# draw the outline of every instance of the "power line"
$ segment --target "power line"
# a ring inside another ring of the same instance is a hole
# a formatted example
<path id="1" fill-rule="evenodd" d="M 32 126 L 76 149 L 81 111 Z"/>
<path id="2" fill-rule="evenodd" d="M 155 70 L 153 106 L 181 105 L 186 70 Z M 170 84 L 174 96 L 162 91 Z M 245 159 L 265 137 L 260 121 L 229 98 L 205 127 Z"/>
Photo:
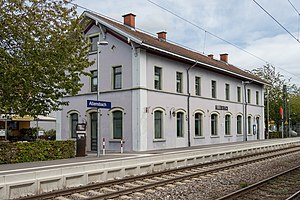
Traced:
<path id="1" fill-rule="evenodd" d="M 297 13 L 299 16 L 300 14 L 299 12 L 290 0 L 287 1 L 290 3 L 290 4 L 294 9 Z"/>
<path id="2" fill-rule="evenodd" d="M 300 41 L 289 31 L 277 20 L 266 10 L 258 3 L 254 0 L 252 1 L 256 4 L 266 13 L 280 26 L 292 37 L 299 43 L 300 43 Z"/>
<path id="3" fill-rule="evenodd" d="M 298 10 L 297 9 L 290 0 L 287 1 L 290 3 L 290 4 L 294 9 L 298 15 L 298 41 L 299 39 L 300 25 L 300 14 Z"/>

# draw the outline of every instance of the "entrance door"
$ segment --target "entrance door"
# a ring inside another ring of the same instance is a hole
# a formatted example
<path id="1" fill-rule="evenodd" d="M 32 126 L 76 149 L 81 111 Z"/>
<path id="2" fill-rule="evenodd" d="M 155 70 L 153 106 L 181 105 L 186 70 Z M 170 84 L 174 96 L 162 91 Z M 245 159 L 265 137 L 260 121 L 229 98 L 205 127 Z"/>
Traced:
<path id="1" fill-rule="evenodd" d="M 97 117 L 98 119 L 97 114 L 97 112 L 92 112 L 94 113 L 90 113 L 90 117 L 91 131 L 91 151 L 97 151 L 97 120 L 98 122 Z"/>

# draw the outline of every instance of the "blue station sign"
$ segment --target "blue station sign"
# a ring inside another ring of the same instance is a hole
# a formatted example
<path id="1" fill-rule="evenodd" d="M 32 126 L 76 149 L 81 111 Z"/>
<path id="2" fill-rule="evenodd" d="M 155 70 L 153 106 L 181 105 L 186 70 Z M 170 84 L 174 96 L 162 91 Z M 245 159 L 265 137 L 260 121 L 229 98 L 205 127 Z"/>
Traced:
<path id="1" fill-rule="evenodd" d="M 111 108 L 111 102 L 101 101 L 91 100 L 87 100 L 87 107 L 98 108 L 112 109 Z"/>

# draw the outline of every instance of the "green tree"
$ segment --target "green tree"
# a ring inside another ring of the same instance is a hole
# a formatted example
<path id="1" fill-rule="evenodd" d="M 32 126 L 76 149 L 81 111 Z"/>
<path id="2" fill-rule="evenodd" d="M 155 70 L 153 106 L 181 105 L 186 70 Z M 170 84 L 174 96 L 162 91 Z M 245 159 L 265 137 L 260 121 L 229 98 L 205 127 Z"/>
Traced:
<path id="1" fill-rule="evenodd" d="M 70 8 L 66 6 L 67 1 L 39 0 L 0 0 L 0 107 L 0 113 L 16 113 L 22 116 L 28 114 L 34 116 L 40 114 L 47 114 L 54 110 L 58 110 L 61 106 L 69 104 L 60 98 L 66 95 L 74 95 L 80 91 L 82 85 L 79 81 L 81 75 L 88 75 L 83 70 L 92 64 L 87 57 L 89 49 L 89 44 L 82 34 L 82 27 L 74 6 Z"/>
<path id="2" fill-rule="evenodd" d="M 288 93 L 287 98 L 288 99 L 292 97 L 294 98 L 289 101 L 294 101 L 290 103 L 296 108 L 300 108 L 300 101 L 295 100 L 293 100 L 298 98 L 300 93 L 298 88 L 295 84 L 291 84 L 289 80 L 284 79 L 284 76 L 278 72 L 276 72 L 274 67 L 270 65 L 266 65 L 262 68 L 258 68 L 251 71 L 251 73 L 252 73 L 258 76 L 269 83 L 270 84 L 265 87 L 266 92 L 264 97 L 265 101 L 265 117 L 267 117 L 267 109 L 266 102 L 269 98 L 269 115 L 270 121 L 274 121 L 277 127 L 281 126 L 281 119 L 280 112 L 279 112 L 281 105 L 283 108 L 284 104 L 284 98 L 283 85 L 286 85 L 288 89 Z M 291 108 L 291 114 L 293 111 L 291 106 Z M 299 110 L 297 112 L 294 108 L 294 110 L 297 114 Z M 268 95 L 267 91 L 269 92 L 269 97 Z"/>

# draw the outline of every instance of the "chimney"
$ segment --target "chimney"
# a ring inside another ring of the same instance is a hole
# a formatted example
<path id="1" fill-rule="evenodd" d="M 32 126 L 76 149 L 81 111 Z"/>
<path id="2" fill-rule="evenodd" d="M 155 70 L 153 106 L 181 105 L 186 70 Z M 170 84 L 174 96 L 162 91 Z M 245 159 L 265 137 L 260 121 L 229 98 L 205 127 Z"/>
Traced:
<path id="1" fill-rule="evenodd" d="M 210 55 L 206 55 L 210 58 L 211 58 L 212 60 L 214 55 L 212 54 L 208 54 Z"/>
<path id="2" fill-rule="evenodd" d="M 137 16 L 131 13 L 121 16 L 123 17 L 123 21 L 124 25 L 126 25 L 130 27 L 135 28 L 135 16 Z"/>
<path id="3" fill-rule="evenodd" d="M 157 33 L 158 39 L 165 41 L 166 41 L 166 36 L 167 32 L 166 31 L 162 31 Z"/>
<path id="4" fill-rule="evenodd" d="M 228 63 L 228 54 L 226 53 L 222 53 L 224 54 L 220 54 L 220 60 L 225 62 Z"/>

